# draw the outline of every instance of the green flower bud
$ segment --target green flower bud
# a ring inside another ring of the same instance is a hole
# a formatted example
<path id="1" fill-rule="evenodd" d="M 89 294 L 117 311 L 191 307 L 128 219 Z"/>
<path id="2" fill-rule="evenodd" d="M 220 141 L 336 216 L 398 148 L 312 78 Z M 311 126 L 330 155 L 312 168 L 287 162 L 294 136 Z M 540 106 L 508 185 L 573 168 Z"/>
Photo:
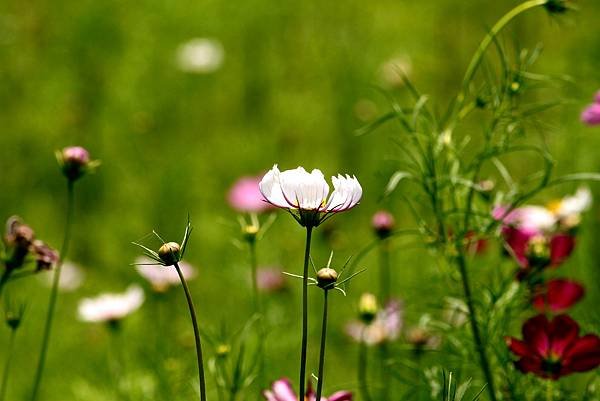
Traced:
<path id="1" fill-rule="evenodd" d="M 181 248 L 179 244 L 175 242 L 169 242 L 162 245 L 159 250 L 158 254 L 162 262 L 169 266 L 176 264 L 180 260 L 180 256 Z"/>
<path id="2" fill-rule="evenodd" d="M 362 321 L 367 324 L 372 323 L 376 316 L 378 311 L 378 304 L 375 295 L 368 293 L 364 293 L 361 297 L 359 303 L 359 316 Z"/>

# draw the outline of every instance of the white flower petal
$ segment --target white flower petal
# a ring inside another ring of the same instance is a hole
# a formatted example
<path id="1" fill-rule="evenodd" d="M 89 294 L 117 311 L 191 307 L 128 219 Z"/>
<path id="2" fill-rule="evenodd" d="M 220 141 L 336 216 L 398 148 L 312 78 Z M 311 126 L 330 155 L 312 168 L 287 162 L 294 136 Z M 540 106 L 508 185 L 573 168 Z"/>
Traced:
<path id="1" fill-rule="evenodd" d="M 358 204 L 362 196 L 362 188 L 356 177 L 344 176 L 339 175 L 336 177 L 332 177 L 332 181 L 334 186 L 334 190 L 331 195 L 327 204 L 326 212 L 337 212 L 347 210 L 352 208 Z"/>
<path id="2" fill-rule="evenodd" d="M 124 294 L 104 294 L 94 298 L 86 298 L 79 302 L 78 313 L 80 320 L 88 322 L 102 322 L 121 319 L 138 309 L 142 304 L 144 300 L 144 293 L 141 287 L 135 285 L 131 285 Z"/>
<path id="3" fill-rule="evenodd" d="M 316 210 L 322 207 L 326 199 L 329 192 L 329 187 L 321 171 L 315 168 L 310 174 L 302 167 L 281 172 L 280 177 L 281 190 L 286 201 L 296 208 L 307 210 Z"/>
<path id="4" fill-rule="evenodd" d="M 284 196 L 281 188 L 280 179 L 280 172 L 278 168 L 277 164 L 275 164 L 272 169 L 268 171 L 262 179 L 259 184 L 259 188 L 264 197 L 266 201 L 278 207 L 287 208 L 291 206 L 286 200 Z"/>
<path id="5" fill-rule="evenodd" d="M 574 215 L 578 215 L 587 210 L 591 207 L 592 201 L 592 195 L 590 190 L 586 187 L 580 187 L 574 195 L 563 198 L 556 213 L 558 217 L 563 218 Z"/>

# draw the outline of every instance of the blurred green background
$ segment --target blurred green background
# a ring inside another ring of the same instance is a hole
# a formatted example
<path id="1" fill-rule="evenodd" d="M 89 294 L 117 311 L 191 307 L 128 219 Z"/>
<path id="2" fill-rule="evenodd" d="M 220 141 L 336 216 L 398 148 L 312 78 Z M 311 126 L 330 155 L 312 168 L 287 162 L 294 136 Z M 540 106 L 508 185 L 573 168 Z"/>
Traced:
<path id="1" fill-rule="evenodd" d="M 328 2 L 218 1 L 29 1 L 4 0 L 0 4 L 0 156 L 0 218 L 18 214 L 34 227 L 39 236 L 58 248 L 62 237 L 66 185 L 54 161 L 54 150 L 70 145 L 83 145 L 103 163 L 98 172 L 77 184 L 75 234 L 69 258 L 86 268 L 86 283 L 75 293 L 61 294 L 43 389 L 44 400 L 109 400 L 114 382 L 107 363 L 113 352 L 124 358 L 124 371 L 145 389 L 132 399 L 193 399 L 194 353 L 183 295 L 175 289 L 161 308 L 148 290 L 146 305 L 124 322 L 119 340 L 113 343 L 106 328 L 77 321 L 75 308 L 80 298 L 106 291 L 121 292 L 132 282 L 145 283 L 130 265 L 140 251 L 129 243 L 155 229 L 170 239 L 180 239 L 188 212 L 195 227 L 187 259 L 199 269 L 199 277 L 191 283 L 202 326 L 216 329 L 225 321 L 230 332 L 243 326 L 252 311 L 246 254 L 231 243 L 240 236 L 236 216 L 226 202 L 226 191 L 238 176 L 260 174 L 277 162 L 281 168 L 320 168 L 326 174 L 355 173 L 365 188 L 361 206 L 332 220 L 330 226 L 319 228 L 312 257 L 322 265 L 332 248 L 338 264 L 372 239 L 369 221 L 374 211 L 382 207 L 393 209 L 401 229 L 415 226 L 399 197 L 379 201 L 398 154 L 392 142 L 399 128 L 391 123 L 370 136 L 356 137 L 353 131 L 390 108 L 379 87 L 403 97 L 405 90 L 385 80 L 386 62 L 401 62 L 418 88 L 432 97 L 433 108 L 442 112 L 455 93 L 471 55 L 486 31 L 516 1 L 394 0 Z M 509 46 L 531 47 L 543 42 L 545 51 L 533 71 L 574 77 L 574 83 L 557 87 L 552 96 L 574 99 L 573 103 L 545 115 L 542 136 L 557 162 L 557 172 L 600 171 L 600 130 L 582 126 L 578 114 L 600 86 L 600 3 L 581 0 L 579 12 L 556 19 L 537 9 L 514 23 L 502 39 Z M 423 313 L 438 315 L 443 295 L 459 295 L 460 286 L 443 278 L 428 252 L 397 242 L 395 249 L 394 292 L 406 301 L 406 325 L 415 324 Z M 343 388 L 356 389 L 354 363 L 357 348 L 342 333 L 343 324 L 354 316 L 356 299 L 363 290 L 376 290 L 375 254 L 360 263 L 371 270 L 356 279 L 347 298 L 333 296 L 326 393 Z M 27 301 L 26 319 L 19 335 L 7 400 L 23 399 L 31 386 L 49 290 L 35 278 L 9 285 L 9 296 Z M 297 377 L 300 283 L 291 281 L 292 290 L 267 300 L 270 325 L 267 347 L 269 380 L 284 376 Z M 586 216 L 577 253 L 563 268 L 566 274 L 585 280 L 589 295 L 574 313 L 600 329 L 600 317 L 589 311 L 599 302 L 598 208 Z M 292 219 L 282 213 L 259 246 L 260 265 L 278 265 L 298 274 L 302 263 L 303 231 Z M 187 72 L 178 67 L 177 52 L 182 43 L 197 37 L 214 39 L 222 44 L 223 63 L 210 73 Z M 316 371 L 320 297 L 313 291 L 310 371 Z M 464 377 L 479 376 L 463 359 L 456 368 L 443 354 L 433 356 L 430 363 L 465 370 Z M 4 355 L 8 329 L 0 331 L 0 356 Z M 473 269 L 497 268 L 485 260 Z M 575 186 L 556 189 L 554 195 L 571 192 Z M 161 394 L 160 376 L 169 383 Z M 520 160 L 516 172 L 530 162 Z"/>

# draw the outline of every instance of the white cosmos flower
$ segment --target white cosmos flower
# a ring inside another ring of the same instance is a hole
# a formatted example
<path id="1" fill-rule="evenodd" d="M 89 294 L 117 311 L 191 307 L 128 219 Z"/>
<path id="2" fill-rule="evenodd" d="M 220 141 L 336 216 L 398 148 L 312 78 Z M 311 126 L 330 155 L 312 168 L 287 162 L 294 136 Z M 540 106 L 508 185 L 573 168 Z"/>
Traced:
<path id="1" fill-rule="evenodd" d="M 85 298 L 80 301 L 78 308 L 78 315 L 80 320 L 87 322 L 104 322 L 117 321 L 127 316 L 139 308 L 142 304 L 144 300 L 144 293 L 141 287 L 133 285 L 128 288 L 126 292 L 121 294 L 103 294 L 95 298 Z"/>
<path id="2" fill-rule="evenodd" d="M 180 285 L 181 282 L 176 270 L 169 266 L 163 266 L 157 265 L 152 259 L 145 257 L 140 257 L 135 260 L 136 269 L 140 275 L 148 281 L 156 292 L 163 292 L 173 286 Z M 179 261 L 179 266 L 184 277 L 187 280 L 193 279 L 196 275 L 196 270 L 189 264 L 183 261 Z"/>
<path id="3" fill-rule="evenodd" d="M 560 218 L 566 218 L 571 216 L 578 215 L 587 210 L 591 207 L 592 201 L 592 195 L 590 190 L 586 187 L 580 187 L 574 195 L 565 197 L 559 202 L 558 206 L 555 211 L 555 214 Z"/>
<path id="4" fill-rule="evenodd" d="M 290 210 L 307 211 L 328 214 L 349 210 L 358 204 L 362 196 L 362 188 L 355 176 L 343 175 L 332 177 L 334 191 L 329 195 L 330 189 L 321 170 L 315 169 L 309 173 L 302 167 L 281 172 L 275 164 L 272 169 L 267 172 L 259 184 L 260 191 L 268 202 L 278 207 Z M 323 220 L 319 218 L 314 224 L 317 225 Z"/>
<path id="5" fill-rule="evenodd" d="M 85 274 L 82 268 L 71 262 L 65 261 L 62 266 L 59 281 L 59 290 L 66 292 L 71 292 L 77 290 L 82 284 L 85 278 Z M 40 275 L 40 279 L 49 287 L 51 287 L 53 283 L 53 274 L 46 274 L 48 273 Z"/>
<path id="6" fill-rule="evenodd" d="M 182 71 L 193 73 L 211 73 L 219 69 L 223 62 L 224 56 L 224 52 L 223 47 L 219 41 L 213 39 L 203 38 L 194 38 L 180 45 L 177 51 L 177 64 Z"/>

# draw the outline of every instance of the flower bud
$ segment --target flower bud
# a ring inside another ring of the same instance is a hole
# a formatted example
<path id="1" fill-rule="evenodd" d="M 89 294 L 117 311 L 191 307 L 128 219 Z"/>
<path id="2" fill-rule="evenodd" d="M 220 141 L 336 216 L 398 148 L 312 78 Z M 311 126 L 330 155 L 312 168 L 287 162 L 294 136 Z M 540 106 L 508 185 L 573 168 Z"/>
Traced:
<path id="1" fill-rule="evenodd" d="M 62 169 L 63 173 L 70 181 L 74 181 L 83 176 L 86 172 L 91 162 L 89 152 L 84 148 L 79 146 L 65 147 L 62 151 L 57 153 L 57 159 Z"/>
<path id="2" fill-rule="evenodd" d="M 175 242 L 169 242 L 162 245 L 159 249 L 158 253 L 160 260 L 166 264 L 164 265 L 170 266 L 175 264 L 179 262 L 180 258 L 180 254 L 181 248 L 179 244 Z"/>
<path id="3" fill-rule="evenodd" d="M 19 327 L 22 320 L 22 316 L 19 314 L 13 313 L 15 312 L 7 311 L 5 315 L 5 321 L 9 328 L 14 331 L 15 330 Z"/>
<path id="4" fill-rule="evenodd" d="M 217 357 L 224 358 L 228 356 L 231 351 L 231 346 L 227 344 L 219 344 L 216 348 L 216 353 Z"/>
<path id="5" fill-rule="evenodd" d="M 32 246 L 32 251 L 35 256 L 36 263 L 37 267 L 37 271 L 45 270 L 49 270 L 59 262 L 59 256 L 58 252 L 50 247 L 42 241 L 36 239 Z"/>
<path id="6" fill-rule="evenodd" d="M 23 248 L 25 249 L 29 247 L 35 238 L 35 234 L 32 228 L 25 224 L 16 216 L 13 216 L 9 218 L 7 222 L 5 238 L 7 245 L 12 246 Z"/>
<path id="7" fill-rule="evenodd" d="M 242 233 L 246 241 L 251 242 L 255 241 L 257 235 L 259 231 L 259 227 L 253 224 L 247 224 L 249 225 L 245 225 L 242 229 Z"/>
<path id="8" fill-rule="evenodd" d="M 529 263 L 532 267 L 543 267 L 547 266 L 550 262 L 550 250 L 549 245 L 547 239 L 543 236 L 539 235 L 530 239 L 530 240 L 527 246 L 526 255 L 527 259 Z"/>
<path id="9" fill-rule="evenodd" d="M 317 273 L 317 284 L 319 287 L 327 290 L 332 288 L 338 278 L 338 274 L 335 270 L 327 267 L 320 269 Z"/>
<path id="10" fill-rule="evenodd" d="M 382 210 L 375 213 L 372 219 L 372 226 L 377 236 L 382 239 L 389 237 L 391 233 L 395 226 L 395 220 L 393 216 L 388 212 Z"/>
<path id="11" fill-rule="evenodd" d="M 369 293 L 365 293 L 361 295 L 359 303 L 359 317 L 364 323 L 369 324 L 374 320 L 377 314 L 378 310 L 378 304 L 375 295 Z"/>

